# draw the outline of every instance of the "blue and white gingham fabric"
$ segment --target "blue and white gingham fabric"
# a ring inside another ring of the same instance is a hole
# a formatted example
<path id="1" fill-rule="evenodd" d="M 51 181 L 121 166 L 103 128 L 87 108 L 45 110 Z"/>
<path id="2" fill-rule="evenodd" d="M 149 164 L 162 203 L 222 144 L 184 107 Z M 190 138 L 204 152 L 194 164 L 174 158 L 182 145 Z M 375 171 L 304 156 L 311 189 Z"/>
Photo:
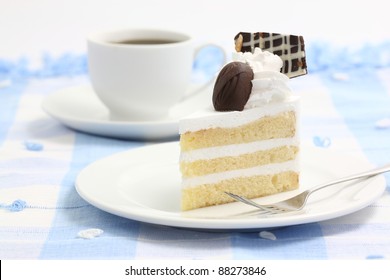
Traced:
<path id="1" fill-rule="evenodd" d="M 80 133 L 67 128 L 45 114 L 41 109 L 41 102 L 46 95 L 63 88 L 88 83 L 85 54 L 81 56 L 65 55 L 57 59 L 45 54 L 41 69 L 29 70 L 28 58 L 13 62 L 0 57 L 0 259 L 272 259 L 390 259 L 390 177 L 386 174 L 387 187 L 385 193 L 372 205 L 358 212 L 339 218 L 321 222 L 246 233 L 234 232 L 204 232 L 147 224 L 109 214 L 90 205 L 77 195 L 74 185 L 76 176 L 85 167 L 96 160 L 118 152 L 136 148 L 150 143 L 111 139 Z M 390 43 L 364 46 L 359 50 L 350 51 L 338 49 L 320 43 L 307 46 L 308 62 L 310 74 L 290 81 L 295 94 L 302 96 L 302 144 L 340 152 L 352 152 L 376 165 L 390 162 Z M 200 64 L 195 67 L 212 67 L 207 64 Z"/>

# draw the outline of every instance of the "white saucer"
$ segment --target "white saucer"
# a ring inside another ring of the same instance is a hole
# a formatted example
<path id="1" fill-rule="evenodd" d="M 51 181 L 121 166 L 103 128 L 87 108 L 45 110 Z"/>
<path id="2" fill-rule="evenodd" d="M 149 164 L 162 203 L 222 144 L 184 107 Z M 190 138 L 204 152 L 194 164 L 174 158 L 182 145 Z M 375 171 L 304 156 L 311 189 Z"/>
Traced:
<path id="1" fill-rule="evenodd" d="M 180 176 L 178 164 L 179 150 L 178 141 L 163 144 L 151 145 L 131 150 L 107 157 L 93 163 L 80 172 L 76 181 L 76 190 L 86 201 L 100 209 L 116 215 L 144 222 L 177 227 L 201 229 L 206 230 L 249 230 L 294 225 L 320 221 L 338 217 L 355 212 L 371 204 L 384 192 L 386 185 L 385 176 L 377 176 L 364 181 L 355 181 L 351 183 L 340 184 L 313 194 L 304 210 L 291 215 L 262 217 L 253 214 L 253 207 L 239 203 L 232 203 L 184 212 L 180 211 Z M 368 162 L 348 155 L 341 155 L 319 149 L 302 147 L 301 190 L 322 182 L 372 168 Z M 293 191 L 257 199 L 258 203 L 268 203 L 294 195 L 299 191 Z"/>
<path id="2" fill-rule="evenodd" d="M 168 138 L 178 137 L 178 125 L 179 119 L 207 106 L 211 105 L 211 88 L 206 89 L 195 96 L 176 105 L 171 109 L 168 116 L 164 119 L 156 121 L 138 121 L 130 122 L 110 121 L 108 109 L 98 99 L 90 85 L 67 88 L 49 95 L 43 100 L 42 107 L 45 112 L 65 125 L 76 130 L 97 135 L 116 138 L 146 140 L 158 140 Z"/>

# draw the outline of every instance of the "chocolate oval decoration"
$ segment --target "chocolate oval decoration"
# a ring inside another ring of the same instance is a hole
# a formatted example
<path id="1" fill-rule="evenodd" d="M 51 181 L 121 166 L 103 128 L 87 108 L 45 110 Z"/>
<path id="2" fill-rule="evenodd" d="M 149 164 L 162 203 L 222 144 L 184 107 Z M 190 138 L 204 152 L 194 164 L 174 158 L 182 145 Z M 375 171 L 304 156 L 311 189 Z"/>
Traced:
<path id="1" fill-rule="evenodd" d="M 214 86 L 213 95 L 212 99 L 214 107 L 216 111 L 242 111 L 244 108 L 249 98 L 252 88 L 252 81 L 254 77 L 253 71 L 249 65 L 245 63 L 241 62 L 231 62 L 223 67 L 218 76 Z"/>

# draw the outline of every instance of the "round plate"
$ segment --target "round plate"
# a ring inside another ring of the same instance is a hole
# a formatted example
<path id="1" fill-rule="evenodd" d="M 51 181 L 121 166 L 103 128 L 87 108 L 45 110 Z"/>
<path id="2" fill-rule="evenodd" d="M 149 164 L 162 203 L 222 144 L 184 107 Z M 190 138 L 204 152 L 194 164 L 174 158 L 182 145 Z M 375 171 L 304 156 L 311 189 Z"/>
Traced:
<path id="1" fill-rule="evenodd" d="M 249 206 L 237 202 L 216 206 L 187 211 L 180 211 L 180 186 L 181 178 L 178 165 L 178 160 L 180 151 L 178 142 L 172 142 L 161 144 L 151 145 L 131 150 L 107 157 L 93 163 L 80 172 L 76 181 L 76 188 L 81 197 L 91 204 L 103 210 L 116 215 L 144 222 L 170 226 L 208 230 L 246 230 L 294 225 L 319 221 L 334 218 L 354 212 L 371 204 L 384 192 L 386 184 L 384 176 L 377 176 L 370 179 L 341 184 L 319 191 L 311 196 L 306 207 L 301 211 L 283 215 L 261 216 Z M 301 162 L 301 184 L 300 191 L 322 182 L 372 168 L 368 161 L 345 155 L 340 155 L 333 153 L 329 150 L 302 147 Z M 269 203 L 295 195 L 298 190 L 256 199 L 258 203 Z"/>
<path id="2" fill-rule="evenodd" d="M 210 87 L 201 88 L 197 94 L 172 107 L 167 117 L 163 119 L 154 121 L 111 121 L 109 118 L 109 111 L 97 97 L 90 85 L 67 88 L 46 96 L 42 103 L 42 107 L 45 112 L 65 125 L 71 128 L 79 131 L 102 136 L 126 139 L 151 140 L 157 140 L 178 137 L 178 123 L 180 119 L 211 104 L 211 98 Z"/>

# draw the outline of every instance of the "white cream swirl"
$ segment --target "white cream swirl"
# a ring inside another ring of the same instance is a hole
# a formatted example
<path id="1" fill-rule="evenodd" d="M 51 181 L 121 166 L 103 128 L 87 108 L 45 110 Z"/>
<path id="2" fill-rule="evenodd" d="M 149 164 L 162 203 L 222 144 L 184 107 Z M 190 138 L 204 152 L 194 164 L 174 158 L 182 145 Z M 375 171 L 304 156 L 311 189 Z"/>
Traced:
<path id="1" fill-rule="evenodd" d="M 249 99 L 245 107 L 245 109 L 257 107 L 273 102 L 280 102 L 287 99 L 291 95 L 291 91 L 287 84 L 289 78 L 280 72 L 283 63 L 280 57 L 267 51 L 263 51 L 259 48 L 255 48 L 254 53 L 248 52 L 243 53 L 241 52 L 233 54 L 233 60 L 246 63 L 251 66 L 254 73 L 254 78 L 252 81 L 252 91 Z"/>

